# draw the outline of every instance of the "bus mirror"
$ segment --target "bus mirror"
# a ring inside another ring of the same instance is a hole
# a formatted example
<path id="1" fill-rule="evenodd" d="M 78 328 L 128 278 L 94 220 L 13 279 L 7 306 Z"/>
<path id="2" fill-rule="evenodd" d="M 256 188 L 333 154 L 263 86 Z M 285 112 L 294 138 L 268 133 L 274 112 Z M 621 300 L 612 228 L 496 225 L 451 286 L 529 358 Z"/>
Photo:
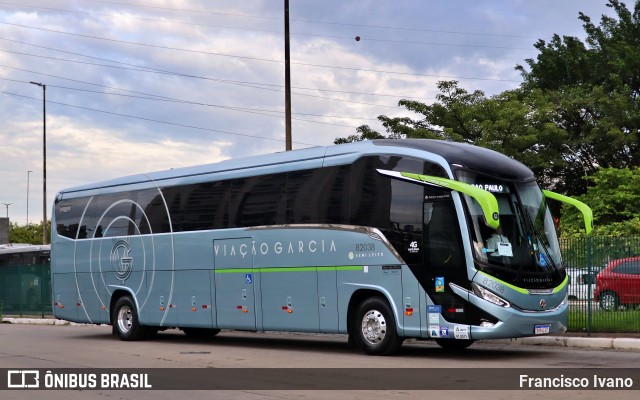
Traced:
<path id="1" fill-rule="evenodd" d="M 586 234 L 589 235 L 593 228 L 593 215 L 592 211 L 590 207 L 584 203 L 573 198 L 566 196 L 553 192 L 547 190 L 543 190 L 543 194 L 544 194 L 546 198 L 556 200 L 564 203 L 569 204 L 575 207 L 582 213 L 584 220 Z"/>
<path id="2" fill-rule="evenodd" d="M 453 190 L 469 195 L 477 201 L 482 208 L 486 225 L 496 230 L 500 224 L 498 202 L 494 195 L 487 191 L 466 183 L 449 179 L 438 177 L 411 173 L 382 170 L 376 170 L 381 174 L 395 178 L 414 182 L 418 182 L 425 185 L 434 186 L 446 189 Z"/>

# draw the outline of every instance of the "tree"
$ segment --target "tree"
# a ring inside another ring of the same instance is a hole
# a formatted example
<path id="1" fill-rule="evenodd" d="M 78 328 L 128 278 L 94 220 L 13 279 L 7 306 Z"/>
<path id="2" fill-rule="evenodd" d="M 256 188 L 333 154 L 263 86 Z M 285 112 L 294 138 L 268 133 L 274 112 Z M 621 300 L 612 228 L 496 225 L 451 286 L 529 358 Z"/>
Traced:
<path id="1" fill-rule="evenodd" d="M 560 37 L 556 34 L 548 44 L 541 40 L 534 45 L 539 52 L 536 60 L 530 59 L 526 60 L 529 70 L 517 65 L 525 81 L 522 87 L 525 91 L 542 90 L 557 106 L 555 123 L 566 132 L 567 147 L 571 149 L 570 158 L 574 164 L 573 179 L 582 172 L 589 176 L 601 167 L 615 167 L 640 166 L 640 106 L 637 101 L 640 90 L 640 1 L 636 1 L 633 14 L 619 0 L 610 0 L 608 5 L 616 12 L 617 18 L 603 16 L 599 26 L 595 25 L 587 15 L 579 13 L 587 35 L 586 44 L 573 37 Z"/>
<path id="2" fill-rule="evenodd" d="M 601 168 L 588 179 L 593 182 L 586 193 L 578 198 L 591 206 L 594 216 L 594 233 L 601 235 L 640 235 L 640 167 L 632 168 Z M 568 207 L 564 210 L 561 225 L 562 233 L 566 236 L 584 231 L 583 222 L 581 214 L 572 207 Z"/>
<path id="3" fill-rule="evenodd" d="M 587 16 L 580 12 L 587 36 L 586 43 L 574 37 L 555 35 L 549 43 L 540 40 L 534 45 L 539 53 L 536 59 L 525 60 L 528 68 L 517 66 L 525 82 L 518 88 L 488 98 L 480 91 L 469 92 L 460 87 L 456 81 L 438 82 L 440 93 L 433 104 L 402 100 L 399 105 L 417 114 L 419 119 L 379 117 L 389 137 L 435 138 L 466 142 L 494 149 L 521 161 L 532 168 L 547 187 L 571 195 L 584 194 L 588 187 L 586 177 L 591 176 L 600 168 L 620 168 L 640 166 L 640 106 L 637 101 L 640 90 L 640 0 L 636 2 L 633 13 L 619 0 L 610 0 L 608 5 L 616 12 L 617 18 L 603 16 L 598 27 Z M 368 134 L 357 139 L 365 139 L 382 135 L 365 125 L 358 130 Z"/>
<path id="4" fill-rule="evenodd" d="M 11 243 L 42 244 L 42 223 L 36 224 L 30 224 L 21 226 L 16 223 L 10 223 L 10 239 Z M 50 231 L 51 221 L 47 221 L 47 236 L 50 237 Z"/>

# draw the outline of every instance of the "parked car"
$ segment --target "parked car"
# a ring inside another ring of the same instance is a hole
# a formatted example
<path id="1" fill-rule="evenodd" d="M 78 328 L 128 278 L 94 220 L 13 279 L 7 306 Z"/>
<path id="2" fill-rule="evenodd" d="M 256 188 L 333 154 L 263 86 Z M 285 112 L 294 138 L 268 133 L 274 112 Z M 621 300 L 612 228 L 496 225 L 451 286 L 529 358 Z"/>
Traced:
<path id="1" fill-rule="evenodd" d="M 596 282 L 595 297 L 599 303 L 601 308 L 608 311 L 615 311 L 621 306 L 630 307 L 640 305 L 640 256 L 614 260 L 609 262 L 606 266 L 596 277 Z"/>
<path id="2" fill-rule="evenodd" d="M 566 271 L 569 277 L 568 286 L 568 296 L 570 300 L 591 300 L 595 299 L 595 293 L 596 275 L 597 271 L 588 272 L 587 268 L 573 268 L 569 267 Z"/>

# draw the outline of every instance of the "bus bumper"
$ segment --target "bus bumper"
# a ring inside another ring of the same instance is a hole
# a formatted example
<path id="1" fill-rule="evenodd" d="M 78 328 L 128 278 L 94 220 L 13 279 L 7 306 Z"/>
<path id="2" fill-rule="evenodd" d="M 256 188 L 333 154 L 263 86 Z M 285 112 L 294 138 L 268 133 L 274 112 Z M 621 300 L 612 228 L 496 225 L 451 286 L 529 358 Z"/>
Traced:
<path id="1" fill-rule="evenodd" d="M 563 301 L 559 306 L 552 310 L 538 311 L 524 311 L 516 309 L 512 307 L 505 307 L 499 306 L 477 297 L 471 293 L 469 300 L 475 305 L 481 308 L 495 317 L 500 321 L 492 326 L 470 326 L 470 332 L 471 338 L 475 340 L 488 339 L 511 338 L 534 336 L 563 334 L 567 331 L 568 321 L 568 301 Z"/>
<path id="2" fill-rule="evenodd" d="M 553 309 L 534 311 L 522 310 L 512 306 L 501 306 L 479 297 L 473 292 L 455 285 L 451 285 L 454 292 L 471 303 L 494 317 L 498 322 L 492 324 L 487 322 L 482 325 L 471 325 L 469 330 L 470 338 L 475 340 L 490 339 L 512 338 L 545 335 L 557 335 L 566 332 L 568 324 L 568 313 L 569 303 L 566 297 L 566 290 L 551 294 L 549 299 L 552 304 L 559 304 Z"/>

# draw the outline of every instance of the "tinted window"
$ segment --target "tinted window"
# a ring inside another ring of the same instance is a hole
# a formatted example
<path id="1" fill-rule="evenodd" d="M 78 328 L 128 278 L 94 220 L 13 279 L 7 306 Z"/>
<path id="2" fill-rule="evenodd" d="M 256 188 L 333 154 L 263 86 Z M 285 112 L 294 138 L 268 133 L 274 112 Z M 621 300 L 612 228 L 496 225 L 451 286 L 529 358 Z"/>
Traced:
<path id="1" fill-rule="evenodd" d="M 633 274 L 640 275 L 640 261 L 638 260 L 633 260 L 629 261 L 626 261 L 622 263 L 618 266 L 613 269 L 613 272 L 617 273 L 628 274 Z"/>
<path id="2" fill-rule="evenodd" d="M 167 205 L 166 205 L 157 189 L 151 189 L 138 192 L 137 197 L 137 201 L 142 209 L 137 209 L 135 222 L 139 228 L 141 234 L 160 233 L 165 233 L 171 231 L 169 220 L 167 213 Z M 167 203 L 170 203 L 167 197 Z"/>
<path id="3" fill-rule="evenodd" d="M 377 169 L 424 174 L 446 177 L 444 170 L 437 165 L 421 160 L 412 158 L 395 156 L 372 156 L 362 158 L 352 165 L 351 208 L 351 223 L 356 225 L 376 227 L 381 229 L 394 247 L 408 264 L 422 264 L 423 203 L 425 195 L 433 191 L 421 185 L 389 178 L 378 173 Z M 442 190 L 437 193 L 442 194 Z"/>
<path id="4" fill-rule="evenodd" d="M 287 178 L 286 213 L 286 223 L 293 224 L 316 224 L 320 223 L 327 224 L 346 224 L 350 221 L 348 217 L 349 207 L 349 177 L 348 166 L 340 166 L 290 172 Z"/>
<path id="5" fill-rule="evenodd" d="M 120 236 L 127 236 L 141 234 L 169 232 L 169 224 L 165 205 L 156 189 L 137 192 L 124 192 L 59 201 L 55 206 L 56 218 L 56 228 L 59 235 L 74 239 L 78 239 Z"/>
<path id="6" fill-rule="evenodd" d="M 56 203 L 55 208 L 55 220 L 57 233 L 62 236 L 75 239 L 79 229 L 80 219 L 89 198 L 85 197 L 86 198 L 80 198 L 65 200 Z M 84 233 L 81 237 L 86 237 L 86 226 L 82 228 Z"/>
<path id="7" fill-rule="evenodd" d="M 40 251 L 34 251 L 22 252 L 8 253 L 0 254 L 0 266 L 31 265 L 41 264 L 45 264 L 49 262 L 50 252 L 49 250 L 44 250 Z"/>
<path id="8" fill-rule="evenodd" d="M 163 193 L 169 206 L 173 231 L 177 232 L 227 228 L 229 224 L 228 211 L 231 185 L 229 181 L 211 182 L 174 187 L 163 188 Z M 161 204 L 152 203 L 157 206 Z"/>
<path id="9" fill-rule="evenodd" d="M 386 233 L 394 245 L 409 260 L 414 253 L 406 253 L 410 243 L 420 238 L 422 230 L 422 204 L 425 188 L 421 186 L 388 178 L 377 173 L 376 169 L 383 169 L 446 176 L 440 167 L 420 160 L 395 156 L 374 156 L 361 158 L 355 164 L 266 175 L 223 181 L 162 188 L 163 199 L 157 189 L 101 195 L 92 199 L 80 227 L 80 217 L 89 198 L 75 199 L 59 202 L 56 215 L 58 233 L 71 238 L 84 238 L 201 230 L 285 224 L 350 224 L 377 227 Z M 169 222 L 167 212 L 172 216 Z"/>
<path id="10" fill-rule="evenodd" d="M 286 183 L 286 174 L 274 174 L 233 180 L 231 186 L 230 227 L 244 227 L 266 225 L 284 224 Z"/>

